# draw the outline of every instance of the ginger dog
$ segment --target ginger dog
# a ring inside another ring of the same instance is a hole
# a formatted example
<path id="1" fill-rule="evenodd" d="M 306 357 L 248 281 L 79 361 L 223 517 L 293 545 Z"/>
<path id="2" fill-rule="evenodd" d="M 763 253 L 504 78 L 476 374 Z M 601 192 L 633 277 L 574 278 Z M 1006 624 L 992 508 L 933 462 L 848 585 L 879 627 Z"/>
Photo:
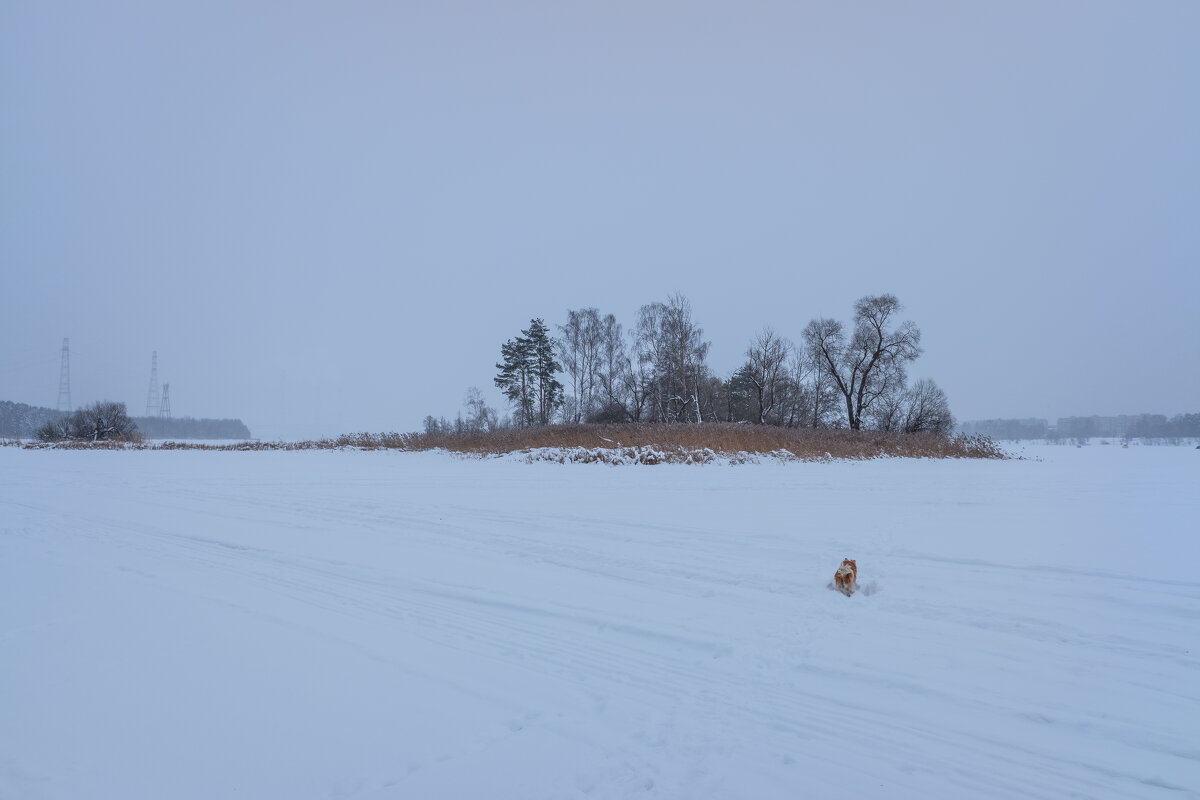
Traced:
<path id="1" fill-rule="evenodd" d="M 834 580 L 837 590 L 848 596 L 852 594 L 857 587 L 857 571 L 856 562 L 851 559 L 844 559 L 841 565 L 835 573 Z"/>

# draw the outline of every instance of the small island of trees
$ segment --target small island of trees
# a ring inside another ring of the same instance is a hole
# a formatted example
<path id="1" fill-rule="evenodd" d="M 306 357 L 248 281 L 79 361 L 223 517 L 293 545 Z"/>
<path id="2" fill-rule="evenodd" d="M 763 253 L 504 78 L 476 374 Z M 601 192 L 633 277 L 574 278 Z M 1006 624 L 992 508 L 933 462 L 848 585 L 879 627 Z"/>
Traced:
<path id="1" fill-rule="evenodd" d="M 744 362 L 727 377 L 716 376 L 706 361 L 710 347 L 686 297 L 677 293 L 664 301 L 641 306 L 633 328 L 626 332 L 613 315 L 591 308 L 569 310 L 555 337 L 543 318 L 535 318 L 519 335 L 503 343 L 494 382 L 510 403 L 510 414 L 502 418 L 486 405 L 478 388 L 469 388 L 465 411 L 453 421 L 426 416 L 425 433 L 461 433 L 579 423 L 738 423 L 779 427 L 949 435 L 955 426 L 946 395 L 930 378 L 909 382 L 908 368 L 921 355 L 921 331 L 914 322 L 900 319 L 902 305 L 894 294 L 864 296 L 855 304 L 849 325 L 835 318 L 814 318 L 806 325 L 797 344 L 767 326 L 748 342 Z"/>

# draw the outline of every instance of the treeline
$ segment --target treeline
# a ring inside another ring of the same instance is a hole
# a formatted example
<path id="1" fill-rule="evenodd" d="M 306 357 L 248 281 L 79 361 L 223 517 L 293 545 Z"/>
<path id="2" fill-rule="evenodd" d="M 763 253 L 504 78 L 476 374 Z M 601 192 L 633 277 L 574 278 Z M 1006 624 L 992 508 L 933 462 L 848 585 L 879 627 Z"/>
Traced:
<path id="1" fill-rule="evenodd" d="M 211 419 L 184 417 L 177 418 L 135 417 L 134 420 L 139 430 L 145 437 L 153 439 L 216 439 L 245 440 L 251 438 L 251 433 L 245 424 L 239 419 Z"/>
<path id="2" fill-rule="evenodd" d="M 831 318 L 812 318 L 796 343 L 766 326 L 748 341 L 742 362 L 730 375 L 718 375 L 707 362 L 710 346 L 687 298 L 677 293 L 666 301 L 643 305 L 628 331 L 613 315 L 591 308 L 568 310 L 565 321 L 555 326 L 556 336 L 541 317 L 502 346 L 494 382 L 509 402 L 511 415 L 501 418 L 483 404 L 477 389 L 470 389 L 467 412 L 453 421 L 426 417 L 426 432 L 468 432 L 506 426 L 524 428 L 555 423 L 679 423 L 730 422 L 798 428 L 845 428 L 914 433 L 919 432 L 949 433 L 955 427 L 946 395 L 931 379 L 908 382 L 908 369 L 921 353 L 921 332 L 913 322 L 898 319 L 902 306 L 894 295 L 865 296 L 856 303 L 850 324 Z"/>
<path id="3" fill-rule="evenodd" d="M 1171 418 L 1158 414 L 1074 417 L 1059 418 L 1053 426 L 1045 419 L 1001 419 L 968 421 L 959 426 L 962 432 L 973 435 L 983 435 L 998 440 L 1017 440 L 1044 439 L 1050 441 L 1099 437 L 1128 439 L 1135 438 L 1150 438 L 1173 439 L 1200 438 L 1200 413 L 1177 415 Z"/>
<path id="4" fill-rule="evenodd" d="M 143 436 L 154 439 L 250 439 L 252 434 L 239 419 L 212 419 L 139 417 L 130 419 Z M 71 415 L 52 409 L 8 401 L 0 401 L 0 438 L 34 438 L 39 430 L 51 424 L 64 422 Z"/>
<path id="5" fill-rule="evenodd" d="M 1034 418 L 1024 419 L 1003 419 L 975 420 L 963 422 L 959 427 L 960 431 L 969 435 L 980 435 L 987 436 L 995 440 L 1008 440 L 1015 441 L 1020 440 L 1045 439 L 1050 426 L 1046 419 Z"/>
<path id="6" fill-rule="evenodd" d="M 0 437 L 7 438 L 32 438 L 37 430 L 49 423 L 63 419 L 67 414 L 49 408 L 39 407 L 8 401 L 0 401 Z"/>

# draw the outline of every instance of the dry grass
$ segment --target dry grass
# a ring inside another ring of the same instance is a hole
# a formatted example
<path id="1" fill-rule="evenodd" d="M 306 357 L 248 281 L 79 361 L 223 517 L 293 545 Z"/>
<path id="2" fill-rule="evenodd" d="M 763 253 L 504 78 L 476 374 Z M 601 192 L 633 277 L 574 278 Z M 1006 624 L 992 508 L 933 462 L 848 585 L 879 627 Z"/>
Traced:
<path id="1" fill-rule="evenodd" d="M 74 450 L 140 450 L 155 449 L 153 446 L 140 439 L 136 440 L 103 440 L 99 441 L 81 440 L 67 440 L 47 442 L 39 441 L 25 441 L 20 443 L 21 449 L 51 449 Z"/>
<path id="2" fill-rule="evenodd" d="M 405 449 L 445 449 L 449 451 L 482 455 L 517 452 L 541 448 L 581 448 L 585 450 L 623 448 L 659 451 L 671 461 L 707 460 L 697 456 L 707 451 L 728 455 L 745 454 L 787 454 L 800 460 L 863 459 L 882 457 L 936 458 L 1008 458 L 1006 454 L 988 438 L 979 436 L 948 437 L 931 434 L 903 434 L 868 431 L 796 429 L 748 425 L 711 423 L 699 425 L 628 424 L 612 425 L 568 425 L 474 434 L 414 434 L 407 437 Z"/>
<path id="3" fill-rule="evenodd" d="M 393 449 L 400 450 L 424 450 L 436 448 L 419 446 L 414 443 L 423 436 L 415 433 L 408 434 L 386 433 L 377 434 L 357 433 L 355 434 L 344 434 L 332 439 L 293 441 L 251 441 L 223 444 L 211 444 L 167 441 L 154 445 L 151 449 L 170 450 L 249 451 L 271 451 L 326 450 L 352 448 L 367 450 Z"/>
<path id="4" fill-rule="evenodd" d="M 437 449 L 480 456 L 544 450 L 559 451 L 546 457 L 559 461 L 604 461 L 612 463 L 704 463 L 719 455 L 737 461 L 752 456 L 771 454 L 800 460 L 865 459 L 884 457 L 925 458 L 975 458 L 1002 459 L 1011 457 L 987 437 L 963 435 L 948 437 L 931 434 L 903 434 L 868 431 L 795 429 L 733 424 L 673 425 L 596 424 L 590 425 L 557 425 L 538 428 L 462 434 L 346 434 L 333 439 L 293 442 L 248 442 L 213 445 L 187 442 L 141 443 L 76 443 L 49 445 L 71 449 L 139 449 L 237 451 L 314 450 L 353 448 L 368 450 L 389 449 L 416 451 Z M 48 446 L 27 443 L 26 447 Z"/>

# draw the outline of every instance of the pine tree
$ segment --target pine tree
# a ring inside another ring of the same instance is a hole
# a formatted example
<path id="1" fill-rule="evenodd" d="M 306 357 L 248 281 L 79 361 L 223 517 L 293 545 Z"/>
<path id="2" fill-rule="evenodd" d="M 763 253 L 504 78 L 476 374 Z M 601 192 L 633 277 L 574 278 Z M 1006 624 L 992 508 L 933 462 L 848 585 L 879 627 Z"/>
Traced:
<path id="1" fill-rule="evenodd" d="M 543 320 L 536 317 L 522 334 L 502 345 L 502 361 L 495 366 L 500 370 L 494 381 L 514 406 L 514 421 L 518 427 L 550 424 L 556 410 L 563 403 L 563 386 L 554 375 L 563 369 L 554 356 L 554 343 Z"/>
<path id="2" fill-rule="evenodd" d="M 534 383 L 533 379 L 534 367 L 533 351 L 529 339 L 519 336 L 502 344 L 502 361 L 495 366 L 500 370 L 494 381 L 513 405 L 515 410 L 514 421 L 517 427 L 527 427 L 534 424 Z"/>
<path id="3" fill-rule="evenodd" d="M 534 318 L 528 329 L 522 332 L 527 338 L 531 351 L 533 363 L 533 372 L 536 379 L 536 394 L 538 410 L 538 424 L 545 425 L 552 421 L 555 410 L 563 403 L 563 385 L 555 378 L 555 374 L 563 369 L 555 358 L 555 345 L 543 320 L 539 318 Z"/>

